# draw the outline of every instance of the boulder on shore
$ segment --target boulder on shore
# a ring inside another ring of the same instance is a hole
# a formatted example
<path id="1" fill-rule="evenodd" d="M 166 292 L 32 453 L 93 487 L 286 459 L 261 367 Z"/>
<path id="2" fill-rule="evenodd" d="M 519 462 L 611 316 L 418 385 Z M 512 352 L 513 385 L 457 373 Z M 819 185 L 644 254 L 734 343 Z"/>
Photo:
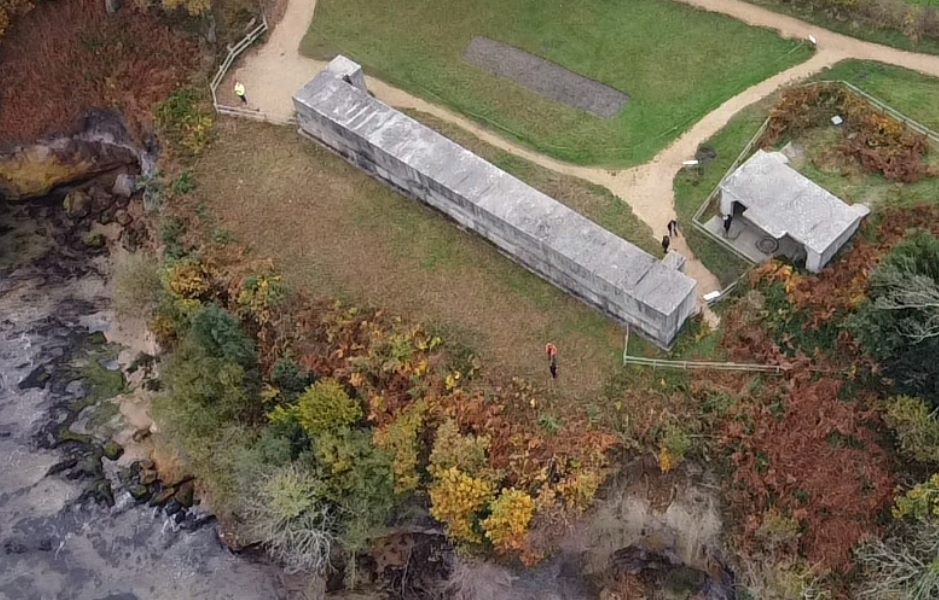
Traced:
<path id="1" fill-rule="evenodd" d="M 136 186 L 134 178 L 125 173 L 121 173 L 116 177 L 114 185 L 112 189 L 112 194 L 120 198 L 129 198 L 133 193 Z"/>
<path id="2" fill-rule="evenodd" d="M 92 205 L 92 199 L 88 194 L 80 190 L 73 190 L 67 194 L 63 202 L 63 207 L 69 217 L 73 219 L 80 219 L 86 216 L 90 213 Z"/>
<path id="3" fill-rule="evenodd" d="M 180 484 L 174 495 L 174 499 L 184 508 L 189 508 L 193 505 L 194 487 L 192 480 L 188 480 Z"/>

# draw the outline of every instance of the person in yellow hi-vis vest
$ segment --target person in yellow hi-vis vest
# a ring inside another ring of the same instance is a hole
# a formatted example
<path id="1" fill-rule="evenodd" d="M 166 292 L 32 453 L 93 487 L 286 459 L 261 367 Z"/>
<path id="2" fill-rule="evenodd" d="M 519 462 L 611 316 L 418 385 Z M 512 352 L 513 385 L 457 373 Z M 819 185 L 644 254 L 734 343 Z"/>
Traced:
<path id="1" fill-rule="evenodd" d="M 246 92 L 245 86 L 241 82 L 236 82 L 234 88 L 235 93 L 241 100 L 244 105 L 247 105 Z"/>

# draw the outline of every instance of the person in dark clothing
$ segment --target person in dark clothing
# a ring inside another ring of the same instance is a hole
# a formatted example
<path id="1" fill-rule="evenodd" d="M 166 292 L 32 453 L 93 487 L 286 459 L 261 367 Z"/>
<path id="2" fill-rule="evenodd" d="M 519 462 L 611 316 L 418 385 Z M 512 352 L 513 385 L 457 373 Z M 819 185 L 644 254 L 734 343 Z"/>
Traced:
<path id="1" fill-rule="evenodd" d="M 728 235 L 730 230 L 733 219 L 732 215 L 728 214 L 729 215 L 724 215 L 723 220 L 723 227 L 725 234 L 725 236 Z"/>
<path id="2" fill-rule="evenodd" d="M 677 220 L 673 220 L 675 219 L 669 221 L 667 226 L 669 235 L 676 238 L 679 234 L 679 226 Z"/>
<path id="3" fill-rule="evenodd" d="M 661 242 L 664 254 L 666 252 L 667 254 L 670 243 L 670 239 L 668 235 L 663 236 L 663 237 Z"/>

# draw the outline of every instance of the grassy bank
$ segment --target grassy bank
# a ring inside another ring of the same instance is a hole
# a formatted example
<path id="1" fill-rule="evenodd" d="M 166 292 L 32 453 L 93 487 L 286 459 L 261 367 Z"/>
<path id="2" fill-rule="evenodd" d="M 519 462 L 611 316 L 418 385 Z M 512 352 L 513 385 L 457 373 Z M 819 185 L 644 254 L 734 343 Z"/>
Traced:
<path id="1" fill-rule="evenodd" d="M 833 193 L 851 202 L 862 202 L 875 210 L 891 207 L 909 207 L 939 201 L 939 178 L 927 176 L 914 183 L 904 183 L 889 181 L 882 176 L 861 170 L 853 165 L 841 164 L 829 150 L 839 143 L 838 132 L 829 126 L 804 132 L 795 140 L 805 147 L 807 157 L 798 166 L 799 170 Z M 816 77 L 820 79 L 838 80 L 850 83 L 910 118 L 935 131 L 939 131 L 939 79 L 923 75 L 913 71 L 872 61 L 849 60 L 839 63 Z M 925 160 L 930 173 L 939 169 L 939 154 L 934 143 Z"/>
<path id="2" fill-rule="evenodd" d="M 548 376 L 543 354 L 545 341 L 554 341 L 562 348 L 563 388 L 585 395 L 598 388 L 617 368 L 624 336 L 621 327 L 501 255 L 495 248 L 472 233 L 459 231 L 447 218 L 395 192 L 316 145 L 303 139 L 290 129 L 244 122 L 230 122 L 220 125 L 217 140 L 206 152 L 193 173 L 208 212 L 238 239 L 251 245 L 259 256 L 272 256 L 287 280 L 318 295 L 343 297 L 357 304 L 375 305 L 416 322 L 436 323 L 481 351 L 487 368 L 542 381 Z M 556 176 L 527 165 L 537 176 L 533 183 L 558 199 L 601 205 L 610 199 L 577 180 Z"/>
<path id="3" fill-rule="evenodd" d="M 719 104 L 755 83 L 808 58 L 812 51 L 802 43 L 780 39 L 774 32 L 750 27 L 733 19 L 664 0 L 589 0 L 572 5 L 524 0 L 510 4 L 489 0 L 473 3 L 419 1 L 393 5 L 375 0 L 320 0 L 311 29 L 301 45 L 301 52 L 321 59 L 342 52 L 363 64 L 370 73 L 427 99 L 447 105 L 546 154 L 578 164 L 632 165 L 645 161 Z M 629 94 L 629 104 L 613 119 L 603 119 L 547 99 L 508 80 L 490 74 L 463 61 L 460 55 L 474 36 L 484 36 L 515 46 Z"/>

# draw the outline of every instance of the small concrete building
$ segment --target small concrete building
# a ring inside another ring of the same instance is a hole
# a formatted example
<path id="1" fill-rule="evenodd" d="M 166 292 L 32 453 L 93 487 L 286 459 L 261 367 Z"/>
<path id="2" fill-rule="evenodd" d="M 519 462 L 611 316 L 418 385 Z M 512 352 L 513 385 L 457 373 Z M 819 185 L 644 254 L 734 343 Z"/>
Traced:
<path id="1" fill-rule="evenodd" d="M 459 224 L 489 240 L 510 258 L 612 317 L 635 328 L 659 345 L 667 348 L 696 308 L 695 281 L 683 273 L 684 259 L 671 252 L 666 261 L 658 259 L 491 164 L 414 119 L 378 101 L 367 92 L 360 66 L 340 56 L 293 96 L 301 133 L 331 148 L 361 169 L 448 215 Z M 453 285 L 461 285 L 457 274 Z"/>
<path id="2" fill-rule="evenodd" d="M 861 221 L 871 211 L 865 206 L 847 204 L 791 167 L 783 153 L 758 151 L 720 184 L 720 210 L 722 215 L 732 215 L 731 243 L 753 259 L 753 251 L 745 241 L 755 233 L 746 229 L 756 228 L 756 252 L 764 255 L 783 254 L 795 259 L 804 258 L 806 269 L 812 272 L 820 271 L 857 230 Z"/>

